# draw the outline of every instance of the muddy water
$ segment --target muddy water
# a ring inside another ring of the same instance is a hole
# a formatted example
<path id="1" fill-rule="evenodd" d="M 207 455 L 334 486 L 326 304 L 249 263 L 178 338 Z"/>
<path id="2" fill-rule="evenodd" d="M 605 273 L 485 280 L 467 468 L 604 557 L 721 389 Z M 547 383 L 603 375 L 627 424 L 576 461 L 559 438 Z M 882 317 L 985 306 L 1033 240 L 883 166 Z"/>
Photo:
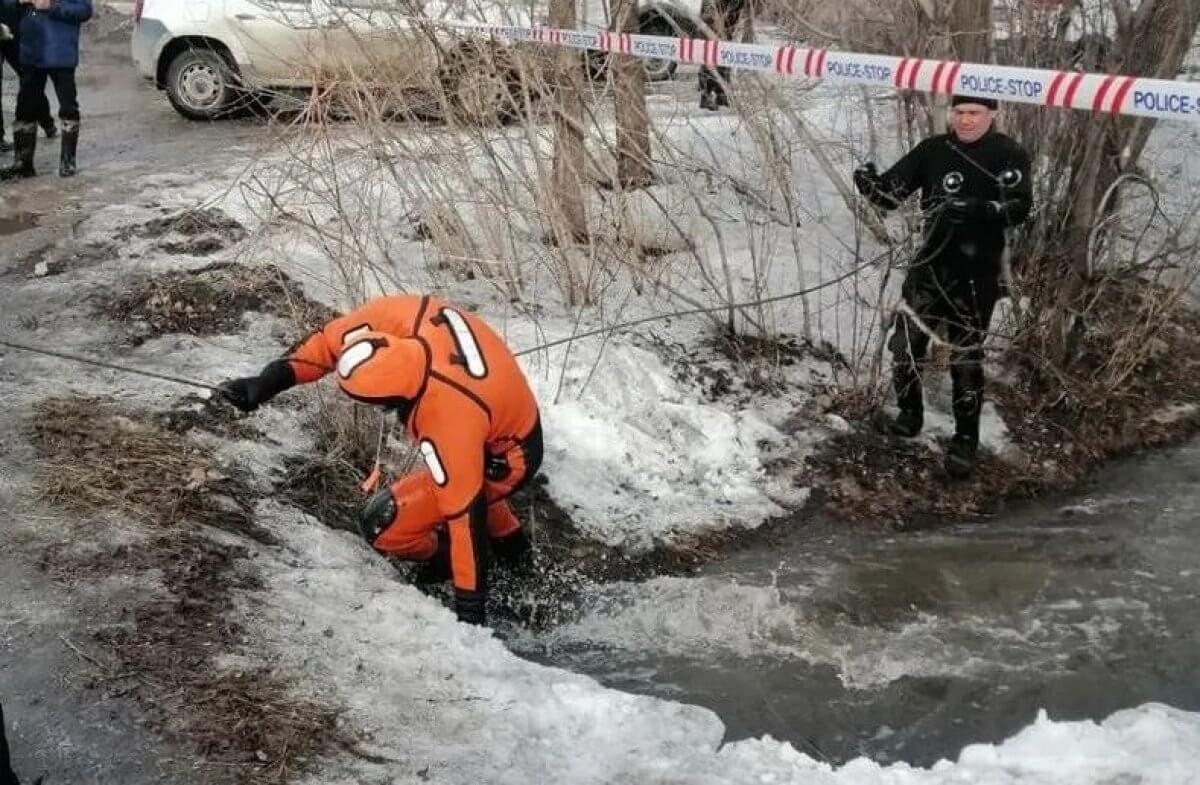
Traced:
<path id="1" fill-rule="evenodd" d="M 725 720 L 729 740 L 770 733 L 817 757 L 840 762 L 859 755 L 924 765 L 957 753 L 968 742 L 999 740 L 1031 722 L 1040 707 L 1058 719 L 1101 718 L 1118 709 L 1156 700 L 1195 711 L 1200 706 L 1200 442 L 1175 451 L 1121 464 L 1104 473 L 1074 497 L 1023 506 L 996 518 L 910 534 L 885 536 L 817 523 L 798 528 L 788 542 L 745 552 L 696 576 L 606 587 L 589 597 L 578 620 L 541 635 L 511 633 L 511 645 L 527 657 L 591 674 L 611 686 L 708 706 Z"/>
<path id="2" fill-rule="evenodd" d="M 8 216 L 0 215 L 0 236 L 12 235 L 20 233 L 37 226 L 39 216 L 34 213 L 18 213 L 20 214 Z"/>

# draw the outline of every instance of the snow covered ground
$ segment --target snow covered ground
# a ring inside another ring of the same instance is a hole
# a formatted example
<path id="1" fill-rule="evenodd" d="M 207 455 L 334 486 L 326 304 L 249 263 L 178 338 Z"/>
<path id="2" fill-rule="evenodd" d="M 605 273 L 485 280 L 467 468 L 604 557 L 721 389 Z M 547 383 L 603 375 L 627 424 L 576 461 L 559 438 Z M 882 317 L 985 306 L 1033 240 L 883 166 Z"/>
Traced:
<path id="1" fill-rule="evenodd" d="M 332 531 L 294 509 L 266 501 L 258 517 L 283 543 L 277 548 L 255 547 L 254 565 L 265 575 L 265 590 L 241 599 L 253 633 L 242 656 L 266 659 L 295 675 L 317 696 L 345 709 L 345 722 L 364 736 L 363 748 L 385 764 L 347 755 L 330 759 L 308 778 L 312 785 L 420 782 L 720 784 L 802 782 L 904 785 L 919 783 L 1088 785 L 1101 782 L 1196 783 L 1200 716 L 1152 704 L 1115 714 L 1099 724 L 1035 718 L 1026 730 L 1002 744 L 971 746 L 954 760 L 924 770 L 859 760 L 835 769 L 769 737 L 723 745 L 724 724 L 707 709 L 605 689 L 590 678 L 530 663 L 512 654 L 488 631 L 459 625 L 440 603 L 395 580 L 392 570 L 353 535 Z M 677 373 L 673 360 L 689 364 L 708 326 L 697 318 L 677 318 L 633 332 L 593 337 L 523 358 L 546 417 L 548 490 L 588 535 L 630 549 L 736 525 L 753 526 L 803 500 L 805 491 L 774 480 L 765 466 L 775 457 L 801 458 L 838 427 L 817 413 L 812 387 L 846 371 L 815 355 L 779 372 L 783 395 L 741 389 L 713 398 L 698 379 Z M 234 255 L 244 263 L 277 263 L 317 298 L 341 308 L 376 289 L 431 289 L 480 311 L 520 349 L 674 307 L 680 302 L 649 285 L 647 295 L 637 294 L 633 275 L 612 275 L 597 305 L 582 310 L 567 306 L 534 221 L 499 223 L 485 264 L 503 260 L 526 284 L 525 296 L 514 304 L 494 281 L 438 266 L 455 259 L 404 231 L 408 216 L 422 212 L 413 189 L 388 184 L 383 161 L 358 155 L 343 170 L 343 214 L 301 190 L 297 202 L 327 234 L 303 231 L 271 214 L 248 184 L 252 173 L 292 186 L 284 162 L 267 158 L 259 170 L 145 179 L 139 204 L 218 205 L 259 233 Z M 794 175 L 808 183 L 797 228 L 767 216 L 781 207 L 760 169 L 741 163 L 736 184 L 767 195 L 768 209 L 748 203 L 732 182 L 715 180 L 700 202 L 714 217 L 697 223 L 688 201 L 667 201 L 664 216 L 687 224 L 696 251 L 668 258 L 666 280 L 678 294 L 707 304 L 717 302 L 712 281 L 732 288 L 736 301 L 836 280 L 876 249 L 857 249 L 853 218 L 816 162 L 798 157 Z M 883 282 L 872 267 L 807 297 L 762 310 L 759 316 L 773 329 L 827 342 L 848 358 L 867 358 L 880 337 L 878 303 Z M 126 359 L 146 368 L 209 380 L 250 372 L 284 348 L 266 320 L 248 316 L 243 334 L 206 339 L 168 336 L 142 345 Z M 659 101 L 662 158 L 690 162 L 689 187 L 748 159 L 749 131 L 730 117 L 695 118 L 671 102 Z M 310 440 L 293 411 L 273 407 L 255 416 L 276 444 L 222 444 L 221 454 L 268 479 L 282 457 L 306 450 Z M 85 280 L 111 282 L 117 274 L 195 267 L 201 262 L 153 252 L 135 260 L 123 258 L 85 273 Z M 84 393 L 125 395 L 149 406 L 165 406 L 179 391 L 161 384 L 130 391 L 119 376 L 99 372 L 81 384 Z M 160 214 L 148 207 L 119 205 L 95 215 L 78 229 L 80 238 L 108 238 L 121 228 Z M 59 314 L 59 344 L 84 348 L 106 336 L 89 316 Z M 852 129 L 851 113 L 834 102 L 814 100 L 810 120 L 821 132 Z M 612 234 L 662 240 L 664 219 L 634 210 L 635 226 L 612 220 Z M 330 238 L 372 260 L 376 269 L 347 277 Z M 946 390 L 936 390 L 929 440 L 948 432 Z M 1005 445 L 1004 425 L 988 410 L 985 441 L 994 450 Z M 500 179 L 483 163 L 481 177 L 440 183 L 450 191 Z M 37 360 L 25 367 L 46 382 L 59 373 L 55 365 Z M 831 147 L 829 153 L 844 170 L 860 150 Z M 712 366 L 732 366 L 713 352 L 698 352 Z M 431 130 L 427 150 L 448 142 Z M 530 198 L 517 194 L 513 203 L 530 208 Z M 337 225 L 350 214 L 362 223 Z"/>
<path id="2" fill-rule="evenodd" d="M 1040 715 L 1026 730 L 1000 745 L 976 745 L 929 770 L 858 760 L 835 769 L 769 737 L 722 745 L 723 723 L 708 710 L 606 689 L 588 678 L 521 661 L 486 631 L 461 627 L 439 603 L 395 581 L 391 571 L 351 535 L 333 532 L 293 509 L 267 504 L 259 513 L 284 544 L 282 551 L 263 550 L 255 559 L 268 577 L 268 592 L 245 603 L 272 658 L 323 697 L 345 707 L 347 723 L 365 733 L 364 749 L 389 763 L 369 763 L 349 755 L 330 762 L 311 776 L 310 783 L 488 782 L 643 783 L 1091 783 L 1129 780 L 1177 785 L 1196 782 L 1193 762 L 1200 749 L 1200 717 L 1154 704 L 1119 713 L 1098 724 L 1057 722 Z M 806 386 L 830 379 L 835 370 L 815 358 L 785 373 L 791 389 L 781 400 L 749 393 L 711 400 L 699 385 L 672 372 L 668 359 L 694 345 L 707 331 L 698 319 L 674 319 L 632 335 L 618 332 L 523 358 L 543 406 L 548 438 L 546 468 L 551 493 L 590 536 L 634 550 L 660 540 L 736 525 L 753 525 L 803 499 L 803 492 L 773 486 L 763 464 L 781 451 L 802 454 L 832 432 L 827 421 L 812 416 L 784 425 L 811 402 Z M 665 309 L 666 296 L 636 295 L 627 276 L 609 283 L 601 306 L 579 312 L 566 305 L 551 276 L 540 267 L 536 221 L 499 221 L 477 202 L 463 203 L 478 245 L 505 259 L 529 285 L 521 305 L 509 302 L 492 282 L 446 272 L 443 250 L 405 235 L 402 224 L 422 207 L 402 188 L 384 194 L 392 209 L 376 210 L 381 178 L 356 158 L 340 195 L 369 222 L 359 237 L 388 237 L 368 250 L 382 274 L 366 288 L 433 289 L 488 316 L 518 349 Z M 769 292 L 787 291 L 834 279 L 854 265 L 853 226 L 828 179 L 810 162 L 801 168 L 813 186 L 799 237 L 792 228 L 753 220 L 728 185 L 715 185 L 715 200 L 735 204 L 720 221 L 689 225 L 699 253 L 672 261 L 672 281 L 685 295 L 712 302 L 703 278 L 729 266 L 737 299 L 748 299 L 760 277 Z M 811 334 L 854 358 L 879 337 L 875 270 L 813 294 L 804 310 L 792 302 L 766 311 L 772 329 Z M 269 218 L 250 259 L 275 263 L 302 281 L 311 295 L 343 307 L 354 298 L 317 239 L 291 228 L 273 228 Z M 685 117 L 667 127 L 663 154 L 716 163 L 746 158 L 735 119 Z M 215 201 L 251 226 L 263 219 L 262 203 L 233 191 Z M 937 391 L 929 439 L 949 431 L 946 390 Z M 1005 445 L 1004 426 L 989 409 L 985 440 L 995 450 Z M 660 237 L 662 217 L 618 231 Z M 328 223 L 340 217 L 318 199 L 306 206 Z M 677 202 L 661 211 L 680 221 L 692 211 Z M 836 113 L 823 119 L 826 128 L 849 121 Z M 271 414 L 273 430 L 291 415 Z M 739 173 L 753 184 L 755 171 Z"/>
<path id="3" fill-rule="evenodd" d="M 787 783 L 1034 785 L 1092 785 L 1109 781 L 1179 785 L 1200 782 L 1194 763 L 1200 750 L 1200 716 L 1153 703 L 1116 714 L 1100 722 L 1057 722 L 1041 714 L 1021 733 L 999 745 L 972 745 L 955 759 L 924 770 L 903 764 L 881 766 L 863 758 L 834 769 L 770 737 L 722 745 L 723 724 L 706 709 L 609 690 L 584 677 L 522 661 L 486 631 L 456 624 L 452 613 L 408 586 L 398 584 L 389 569 L 352 535 L 334 532 L 296 512 L 267 505 L 259 513 L 283 543 L 282 550 L 264 550 L 254 559 L 267 575 L 269 592 L 248 601 L 249 611 L 281 667 L 300 674 L 315 692 L 347 705 L 347 722 L 366 733 L 363 750 L 390 761 L 382 765 L 348 757 L 328 764 L 305 781 L 313 785 L 349 785 L 416 782 L 495 783 L 563 782 L 573 785 L 634 782 L 650 785 L 725 785 Z"/>

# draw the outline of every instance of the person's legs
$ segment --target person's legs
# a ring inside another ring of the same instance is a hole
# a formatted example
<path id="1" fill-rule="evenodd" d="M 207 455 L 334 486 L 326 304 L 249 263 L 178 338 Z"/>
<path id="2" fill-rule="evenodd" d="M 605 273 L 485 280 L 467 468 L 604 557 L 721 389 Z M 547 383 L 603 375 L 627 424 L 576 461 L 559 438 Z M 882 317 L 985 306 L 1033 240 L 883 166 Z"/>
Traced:
<path id="1" fill-rule="evenodd" d="M 75 69 L 55 69 L 49 73 L 53 82 L 60 109 L 59 115 L 62 120 L 62 135 L 60 153 L 60 177 L 70 177 L 75 175 L 77 168 L 76 155 L 80 129 L 80 114 L 78 102 Z"/>
<path id="2" fill-rule="evenodd" d="M 917 415 L 919 420 L 923 412 L 923 397 L 922 380 L 925 360 L 930 340 L 916 314 L 903 310 L 896 313 L 895 328 L 888 345 L 893 357 L 893 384 L 899 409 L 902 415 L 906 413 Z"/>
<path id="3" fill-rule="evenodd" d="M 946 467 L 949 474 L 964 478 L 973 470 L 978 448 L 980 419 L 984 396 L 985 380 L 983 344 L 988 331 L 998 292 L 994 286 L 980 286 L 967 280 L 960 292 L 956 292 L 953 301 L 955 312 L 947 321 L 947 340 L 954 346 L 951 365 L 955 435 L 947 454 Z"/>
<path id="4" fill-rule="evenodd" d="M 527 535 L 507 500 L 527 483 L 538 471 L 542 462 L 544 448 L 540 421 L 528 437 L 499 456 L 488 456 L 485 463 L 485 492 L 488 504 L 487 515 L 487 527 L 495 555 L 506 561 L 514 561 L 527 554 L 532 546 Z"/>
<path id="5" fill-rule="evenodd" d="M 5 62 L 9 64 L 11 56 L 8 51 L 12 48 L 12 42 L 0 43 L 0 152 L 9 152 L 12 148 L 11 144 L 7 141 L 6 137 L 3 108 L 2 107 L 3 95 L 4 69 Z"/>
<path id="6" fill-rule="evenodd" d="M 14 162 L 12 166 L 0 171 L 0 180 L 9 180 L 35 176 L 34 160 L 36 145 L 37 120 L 40 109 L 37 97 L 44 95 L 48 73 L 45 69 L 25 68 L 21 74 L 14 130 Z"/>
<path id="7" fill-rule="evenodd" d="M 434 557 L 438 549 L 437 528 L 445 523 L 434 494 L 434 486 L 432 478 L 426 469 L 409 475 L 375 494 L 364 508 L 361 524 L 361 532 L 369 544 L 379 552 L 405 560 L 426 561 Z"/>

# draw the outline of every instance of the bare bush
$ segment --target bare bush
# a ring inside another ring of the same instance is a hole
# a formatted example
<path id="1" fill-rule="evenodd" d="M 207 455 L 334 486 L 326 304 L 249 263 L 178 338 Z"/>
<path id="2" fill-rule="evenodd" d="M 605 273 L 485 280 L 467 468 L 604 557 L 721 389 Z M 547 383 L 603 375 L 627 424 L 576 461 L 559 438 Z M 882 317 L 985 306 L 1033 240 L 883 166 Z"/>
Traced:
<path id="1" fill-rule="evenodd" d="M 686 68 L 677 83 L 654 87 L 649 104 L 635 94 L 613 94 L 613 69 L 591 76 L 577 53 L 524 44 L 468 40 L 432 25 L 418 29 L 437 63 L 421 106 L 435 107 L 436 125 L 395 122 L 414 116 L 411 81 L 361 76 L 390 73 L 382 60 L 311 94 L 304 112 L 276 118 L 279 146 L 245 182 L 246 194 L 269 228 L 306 249 L 273 261 L 294 277 L 331 266 L 338 272 L 329 285 L 347 307 L 376 292 L 436 287 L 471 278 L 485 282 L 524 313 L 563 312 L 576 322 L 618 323 L 629 307 L 643 313 L 703 310 L 715 329 L 764 336 L 787 330 L 836 345 L 850 362 L 836 370 L 839 383 L 881 392 L 886 378 L 884 344 L 899 280 L 921 237 L 915 208 L 886 223 L 855 196 L 847 174 L 865 159 L 888 161 L 943 125 L 944 109 L 934 98 L 734 74 L 734 114 L 697 115 Z M 1088 302 L 1063 293 L 1061 266 L 1081 251 L 1111 260 L 1105 285 L 1124 291 L 1135 281 L 1164 294 L 1153 301 L 1184 306 L 1194 260 L 1187 255 L 1192 224 L 1188 211 L 1164 212 L 1136 248 L 1116 240 L 1146 205 L 1144 181 L 1128 143 L 1116 179 L 1095 179 L 1106 201 L 1079 243 L 1079 171 L 1106 159 L 1099 151 L 1131 140 L 1144 149 L 1150 126 L 1133 120 L 1086 122 L 1091 116 L 1008 108 L 1002 125 L 1035 151 L 1038 213 L 1014 238 L 1014 319 L 997 328 L 997 345 L 1013 345 L 1025 362 L 1047 363 L 1046 378 L 1063 377 L 1062 356 L 1050 351 L 1065 300 L 1075 314 Z M 1066 68 L 1098 53 L 1096 41 L 1026 8 L 991 19 L 992 4 L 936 2 L 850 3 L 768 3 L 759 9 L 757 28 L 822 45 L 932 57 L 989 58 Z M 646 181 L 621 174 L 630 167 L 630 122 L 647 121 L 648 149 L 633 155 L 654 174 L 654 186 L 621 188 Z M 1112 365 L 1095 389 L 1109 389 L 1122 372 Z M 567 4 L 560 4 L 554 21 L 570 27 Z M 1129 32 L 1147 18 L 1141 11 L 1125 21 Z M 623 99 L 631 111 L 615 122 L 614 108 Z M 415 248 L 424 255 L 424 267 L 410 264 Z M 1145 314 L 1135 308 L 1127 317 L 1141 324 Z M 1139 367 L 1132 354 L 1121 368 Z M 1089 298 L 1106 300 L 1094 286 Z"/>

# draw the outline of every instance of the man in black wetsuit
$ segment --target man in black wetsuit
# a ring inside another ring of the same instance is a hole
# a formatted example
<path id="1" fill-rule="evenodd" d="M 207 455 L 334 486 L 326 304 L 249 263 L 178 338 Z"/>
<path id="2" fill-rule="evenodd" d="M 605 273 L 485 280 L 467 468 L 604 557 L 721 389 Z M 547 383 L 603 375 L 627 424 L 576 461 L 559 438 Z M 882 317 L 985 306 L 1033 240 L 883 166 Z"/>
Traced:
<path id="1" fill-rule="evenodd" d="M 1001 288 L 1001 271 L 1006 229 L 1026 221 L 1032 206 L 1029 156 L 1013 139 L 994 130 L 995 100 L 956 96 L 952 103 L 951 132 L 926 139 L 881 176 L 871 162 L 853 172 L 857 191 L 884 210 L 894 209 L 919 189 L 924 222 L 924 245 L 911 265 L 903 285 L 903 304 L 898 311 L 889 347 L 893 355 L 894 383 L 900 414 L 889 426 L 896 435 L 915 437 L 924 425 L 921 370 L 933 333 L 940 333 L 954 349 L 951 368 L 956 433 L 946 453 L 945 469 L 952 477 L 967 478 L 975 468 L 984 385 L 983 344 Z"/>

